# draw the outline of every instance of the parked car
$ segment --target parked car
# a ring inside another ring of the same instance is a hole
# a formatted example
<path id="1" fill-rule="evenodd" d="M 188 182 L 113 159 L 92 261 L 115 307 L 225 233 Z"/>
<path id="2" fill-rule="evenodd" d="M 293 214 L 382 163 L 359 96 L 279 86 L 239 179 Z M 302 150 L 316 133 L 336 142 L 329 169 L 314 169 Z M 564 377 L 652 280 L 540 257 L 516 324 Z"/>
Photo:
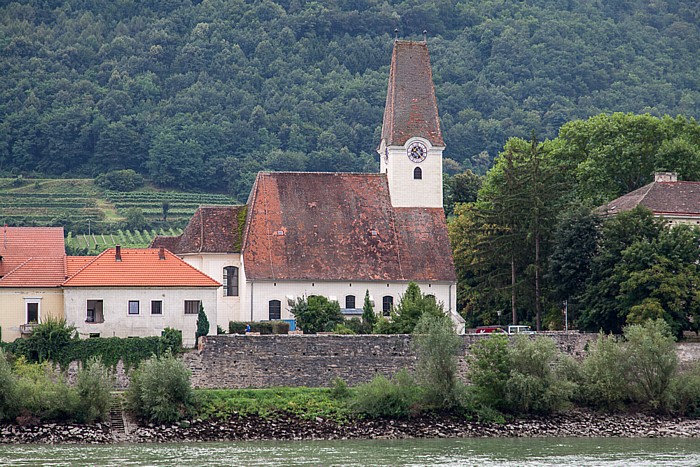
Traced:
<path id="1" fill-rule="evenodd" d="M 509 335 L 520 334 L 535 334 L 535 331 L 531 330 L 530 326 L 524 325 L 509 325 L 507 331 Z"/>
<path id="2" fill-rule="evenodd" d="M 479 334 L 490 333 L 506 333 L 505 329 L 501 326 L 497 326 L 493 325 L 495 326 L 480 326 L 476 328 L 475 333 Z"/>

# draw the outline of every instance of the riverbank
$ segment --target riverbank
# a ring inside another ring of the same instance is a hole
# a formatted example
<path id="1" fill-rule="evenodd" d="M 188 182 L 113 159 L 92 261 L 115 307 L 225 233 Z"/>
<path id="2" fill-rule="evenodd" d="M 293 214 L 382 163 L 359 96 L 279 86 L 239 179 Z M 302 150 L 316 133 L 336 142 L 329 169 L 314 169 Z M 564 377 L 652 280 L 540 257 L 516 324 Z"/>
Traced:
<path id="1" fill-rule="evenodd" d="M 519 437 L 613 437 L 642 438 L 700 438 L 700 420 L 652 416 L 644 414 L 627 414 L 603 415 L 587 411 L 576 411 L 544 417 L 531 417 L 502 424 L 483 423 L 468 421 L 452 416 L 428 415 L 398 420 L 355 420 L 342 424 L 319 417 L 313 420 L 304 420 L 284 414 L 266 418 L 257 416 L 233 417 L 225 421 L 209 420 L 193 420 L 176 425 L 138 426 L 128 423 L 125 433 L 113 433 L 109 424 L 81 425 L 70 424 L 64 425 L 54 423 L 29 427 L 10 425 L 0 425 L 0 443 L 7 444 L 37 443 L 42 444 L 108 444 L 118 442 L 149 443 L 246 440 L 324 440 L 369 439 Z"/>

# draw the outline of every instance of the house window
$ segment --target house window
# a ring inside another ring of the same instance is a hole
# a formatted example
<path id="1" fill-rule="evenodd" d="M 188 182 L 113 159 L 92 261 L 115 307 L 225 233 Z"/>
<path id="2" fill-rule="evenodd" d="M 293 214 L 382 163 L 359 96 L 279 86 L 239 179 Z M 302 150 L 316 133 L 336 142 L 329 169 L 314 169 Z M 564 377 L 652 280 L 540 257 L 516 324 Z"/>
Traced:
<path id="1" fill-rule="evenodd" d="M 437 303 L 435 295 L 429 294 L 425 296 L 425 298 L 431 300 L 433 303 Z"/>
<path id="2" fill-rule="evenodd" d="M 421 180 L 422 178 L 422 170 L 419 166 L 414 169 L 413 178 L 417 180 Z"/>
<path id="3" fill-rule="evenodd" d="M 39 323 L 39 302 L 26 302 L 26 324 L 35 323 Z"/>
<path id="4" fill-rule="evenodd" d="M 347 295 L 345 298 L 345 308 L 350 309 L 354 309 L 355 307 L 355 296 L 353 295 Z"/>
<path id="5" fill-rule="evenodd" d="M 280 320 L 281 318 L 281 302 L 278 300 L 270 300 L 269 303 L 269 320 Z"/>
<path id="6" fill-rule="evenodd" d="M 382 301 L 383 303 L 382 307 L 384 316 L 388 316 L 393 306 L 393 296 L 384 296 Z"/>
<path id="7" fill-rule="evenodd" d="M 198 314 L 200 307 L 200 301 L 198 300 L 185 300 L 184 304 L 185 304 L 184 312 L 188 315 L 194 315 Z"/>
<path id="8" fill-rule="evenodd" d="M 224 290 L 224 296 L 239 296 L 238 285 L 238 268 L 233 266 L 228 266 L 224 268 L 223 284 Z"/>
<path id="9" fill-rule="evenodd" d="M 104 323 L 103 300 L 87 300 L 86 323 Z"/>
<path id="10" fill-rule="evenodd" d="M 154 315 L 162 315 L 162 301 L 151 301 L 151 314 Z"/>
<path id="11" fill-rule="evenodd" d="M 139 301 L 129 301 L 128 304 L 128 314 L 131 315 L 138 315 L 139 313 Z"/>

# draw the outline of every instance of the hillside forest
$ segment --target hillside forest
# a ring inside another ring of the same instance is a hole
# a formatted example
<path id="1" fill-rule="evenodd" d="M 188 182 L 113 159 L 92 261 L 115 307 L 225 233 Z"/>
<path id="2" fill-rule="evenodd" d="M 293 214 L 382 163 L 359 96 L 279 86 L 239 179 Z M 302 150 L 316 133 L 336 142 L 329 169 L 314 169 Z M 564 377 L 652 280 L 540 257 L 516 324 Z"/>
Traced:
<path id="1" fill-rule="evenodd" d="M 310 1 L 304 0 L 143 0 L 52 0 L 0 1 L 0 176 L 91 177 L 114 170 L 132 169 L 163 188 L 191 191 L 217 191 L 245 201 L 256 172 L 262 169 L 324 171 L 374 171 L 394 29 L 400 38 L 422 40 L 422 30 L 427 31 L 447 156 L 446 171 L 452 174 L 468 169 L 483 175 L 509 137 L 554 138 L 563 123 L 613 111 L 696 117 L 700 116 L 700 4 L 695 0 L 650 1 L 494 0 L 473 1 L 361 0 Z"/>

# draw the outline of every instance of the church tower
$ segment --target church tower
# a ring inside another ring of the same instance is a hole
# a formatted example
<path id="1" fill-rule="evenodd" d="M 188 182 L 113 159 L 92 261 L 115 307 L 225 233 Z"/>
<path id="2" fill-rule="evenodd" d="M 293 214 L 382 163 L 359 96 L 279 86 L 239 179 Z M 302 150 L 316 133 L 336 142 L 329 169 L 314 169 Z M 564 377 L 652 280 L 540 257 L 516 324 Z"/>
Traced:
<path id="1" fill-rule="evenodd" d="M 380 157 L 380 171 L 387 176 L 392 206 L 397 207 L 420 207 L 443 208 L 442 171 L 442 153 L 445 147 L 439 124 L 438 112 L 427 45 L 426 41 L 419 42 L 395 40 L 393 50 L 382 130 L 381 140 L 378 150 Z"/>

